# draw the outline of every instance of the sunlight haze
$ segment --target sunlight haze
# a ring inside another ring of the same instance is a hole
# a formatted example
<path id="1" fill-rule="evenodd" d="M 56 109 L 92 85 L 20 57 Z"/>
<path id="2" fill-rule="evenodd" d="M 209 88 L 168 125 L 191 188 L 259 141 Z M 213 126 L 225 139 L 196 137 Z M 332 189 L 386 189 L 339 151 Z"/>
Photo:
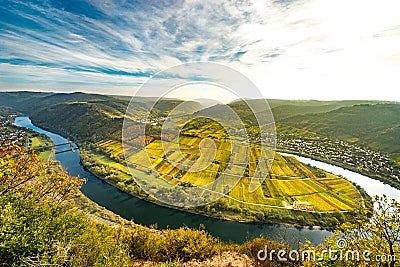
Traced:
<path id="1" fill-rule="evenodd" d="M 42 2 L 6 1 L 0 8 L 0 35 L 1 41 L 0 64 L 0 85 L 3 91 L 28 90 L 40 91 L 71 92 L 79 91 L 104 94 L 133 95 L 143 83 L 155 74 L 172 66 L 188 62 L 205 61 L 217 62 L 233 68 L 247 76 L 261 91 L 266 98 L 331 100 L 336 99 L 368 99 L 400 101 L 400 96 L 398 92 L 400 63 L 400 17 L 398 13 L 400 6 L 399 1 L 326 1 L 322 0 L 276 1 L 175 1 L 171 3 L 139 1 L 95 1 Z M 191 79 L 183 77 L 184 82 Z"/>

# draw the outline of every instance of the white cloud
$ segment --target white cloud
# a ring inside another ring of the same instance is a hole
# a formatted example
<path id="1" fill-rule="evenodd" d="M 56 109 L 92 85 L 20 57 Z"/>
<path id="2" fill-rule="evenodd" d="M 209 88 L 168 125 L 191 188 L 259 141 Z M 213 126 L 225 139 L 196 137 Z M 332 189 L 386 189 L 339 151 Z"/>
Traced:
<path id="1" fill-rule="evenodd" d="M 19 9 L 8 11 L 33 22 L 31 26 L 21 25 L 14 21 L 3 21 L 0 33 L 3 60 L 24 59 L 23 63 L 7 62 L 0 65 L 0 74 L 3 78 L 2 87 L 33 87 L 28 83 L 31 78 L 39 88 L 42 80 L 42 88 L 68 88 L 92 91 L 98 86 L 103 93 L 127 93 L 138 88 L 138 84 L 146 80 L 140 73 L 150 74 L 183 62 L 211 60 L 228 65 L 247 75 L 263 92 L 265 97 L 273 98 L 354 99 L 358 98 L 371 99 L 399 100 L 400 42 L 400 4 L 397 0 L 373 1 L 328 1 L 324 0 L 272 1 L 197 1 L 177 2 L 171 5 L 164 5 L 161 1 L 151 4 L 133 5 L 126 1 L 118 4 L 114 1 L 89 1 L 94 10 L 103 14 L 100 18 L 75 13 L 54 7 L 39 6 L 20 2 Z M 39 72 L 34 67 L 38 65 L 42 67 Z"/>

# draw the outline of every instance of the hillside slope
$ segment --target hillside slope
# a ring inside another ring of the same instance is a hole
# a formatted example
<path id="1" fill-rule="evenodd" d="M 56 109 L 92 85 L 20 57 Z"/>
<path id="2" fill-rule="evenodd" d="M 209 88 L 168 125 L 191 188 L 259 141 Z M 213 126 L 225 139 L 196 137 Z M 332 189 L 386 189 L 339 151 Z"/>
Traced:
<path id="1" fill-rule="evenodd" d="M 295 127 L 299 129 L 315 132 L 320 135 L 368 146 L 376 150 L 389 153 L 395 157 L 400 157 L 400 104 L 377 104 L 375 105 L 365 104 L 348 107 L 343 107 L 332 111 L 315 114 L 309 114 L 290 117 L 280 122 L 283 127 Z"/>
<path id="2" fill-rule="evenodd" d="M 400 159 L 400 143 L 399 139 L 400 123 L 400 104 L 386 101 L 327 101 L 305 100 L 288 100 L 270 99 L 268 101 L 274 116 L 277 127 L 278 133 L 294 133 L 306 135 L 314 135 L 327 136 L 333 139 L 339 139 L 367 146 L 373 149 L 388 153 L 394 158 Z M 122 126 L 122 120 L 129 102 L 129 97 L 113 96 L 79 93 L 44 93 L 22 92 L 0 92 L 0 108 L 8 111 L 13 110 L 31 115 L 32 120 L 44 127 L 74 138 L 82 140 L 91 135 L 96 136 L 105 134 L 104 138 L 120 139 L 120 133 Z M 246 125 L 252 125 L 255 121 L 255 117 L 245 107 L 242 101 L 235 101 L 229 104 L 240 116 Z M 153 112 L 154 116 L 165 116 L 168 111 L 183 102 L 179 100 L 160 101 Z M 154 98 L 135 98 L 134 108 L 136 117 L 147 113 Z M 197 113 L 203 115 L 221 113 L 221 108 L 217 105 L 203 110 Z M 256 108 L 259 102 L 260 109 L 256 112 L 265 112 L 262 100 L 249 100 Z M 94 112 L 93 118 L 88 117 L 89 112 Z M 199 107 L 199 103 L 193 102 L 193 106 Z"/>
<path id="3" fill-rule="evenodd" d="M 109 113 L 120 114 L 117 110 L 113 109 L 109 106 L 104 105 L 97 103 L 71 103 L 69 104 L 61 104 L 55 105 L 32 114 L 31 117 L 32 121 L 37 125 L 43 126 L 64 136 L 69 137 L 80 143 L 84 142 L 94 142 L 102 140 L 105 138 L 116 139 L 120 139 L 123 119 L 122 116 L 108 116 Z"/>

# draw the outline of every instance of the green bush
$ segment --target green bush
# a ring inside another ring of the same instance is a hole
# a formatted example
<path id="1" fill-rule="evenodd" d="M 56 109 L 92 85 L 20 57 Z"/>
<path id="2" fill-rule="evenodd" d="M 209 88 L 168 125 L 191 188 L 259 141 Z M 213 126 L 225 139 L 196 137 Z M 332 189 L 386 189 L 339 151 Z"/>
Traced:
<path id="1" fill-rule="evenodd" d="M 49 164 L 40 162 L 38 155 L 26 155 L 24 151 L 15 146 L 0 146 L 0 256 L 0 263 L 5 266 L 39 266 L 43 265 L 86 266 L 128 266 L 130 260 L 128 253 L 120 239 L 119 230 L 95 223 L 69 203 L 81 184 L 76 178 L 67 176 L 54 162 Z"/>
<path id="2" fill-rule="evenodd" d="M 130 254 L 133 258 L 157 261 L 183 262 L 193 259 L 204 260 L 218 253 L 221 245 L 219 241 L 211 236 L 203 230 L 195 230 L 185 227 L 183 227 L 176 230 L 167 230 L 157 231 L 145 228 L 139 228 L 132 231 L 129 242 Z"/>
<path id="3" fill-rule="evenodd" d="M 52 264 L 68 263 L 72 266 L 118 266 L 122 262 L 128 263 L 127 252 L 114 235 L 115 230 L 109 226 L 92 223 L 83 215 L 78 213 L 73 207 L 66 205 L 60 205 L 54 201 L 39 203 L 14 196 L 7 199 L 1 199 L 0 212 L 0 262 L 8 266 L 18 266 L 29 263 Z"/>

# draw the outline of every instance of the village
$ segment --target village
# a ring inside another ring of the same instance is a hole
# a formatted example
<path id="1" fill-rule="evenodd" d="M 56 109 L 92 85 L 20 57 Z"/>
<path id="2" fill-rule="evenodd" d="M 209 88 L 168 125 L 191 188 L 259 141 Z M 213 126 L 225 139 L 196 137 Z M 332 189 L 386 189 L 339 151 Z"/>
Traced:
<path id="1" fill-rule="evenodd" d="M 0 127 L 4 127 L 12 124 L 13 118 L 12 116 L 1 116 L 0 114 Z"/>
<path id="2" fill-rule="evenodd" d="M 342 166 L 353 170 L 376 174 L 390 178 L 395 181 L 400 181 L 400 167 L 393 162 L 388 155 L 373 151 L 367 148 L 345 142 L 341 140 L 331 140 L 327 138 L 317 138 L 309 139 L 297 137 L 290 135 L 281 134 L 277 136 L 277 141 L 276 146 L 278 150 L 311 157 Z"/>
<path id="3" fill-rule="evenodd" d="M 27 132 L 21 129 L 16 128 L 11 126 L 12 125 L 14 118 L 13 116 L 0 116 L 0 144 L 7 143 L 17 144 L 21 144 L 25 141 L 27 136 Z"/>

